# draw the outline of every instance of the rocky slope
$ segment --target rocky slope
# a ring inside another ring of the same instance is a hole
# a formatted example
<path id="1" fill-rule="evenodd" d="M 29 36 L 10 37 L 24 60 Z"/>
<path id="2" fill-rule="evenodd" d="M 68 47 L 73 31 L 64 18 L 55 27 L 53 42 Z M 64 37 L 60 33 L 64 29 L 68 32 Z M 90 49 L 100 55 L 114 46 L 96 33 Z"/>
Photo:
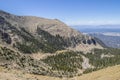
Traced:
<path id="1" fill-rule="evenodd" d="M 0 11 L 0 33 L 1 39 L 0 39 L 1 44 L 6 44 L 17 49 L 18 50 L 24 53 L 32 53 L 41 52 L 41 51 L 46 53 L 47 52 L 51 52 L 49 53 L 55 52 L 58 50 L 68 49 L 80 51 L 89 51 L 94 48 L 102 48 L 102 46 L 93 38 L 89 36 L 83 34 L 67 26 L 67 25 L 60 21 L 56 19 L 47 19 L 38 17 L 30 16 L 17 16 L 9 13 L 3 12 L 5 11 Z M 86 50 L 84 50 L 84 45 L 85 47 Z"/>

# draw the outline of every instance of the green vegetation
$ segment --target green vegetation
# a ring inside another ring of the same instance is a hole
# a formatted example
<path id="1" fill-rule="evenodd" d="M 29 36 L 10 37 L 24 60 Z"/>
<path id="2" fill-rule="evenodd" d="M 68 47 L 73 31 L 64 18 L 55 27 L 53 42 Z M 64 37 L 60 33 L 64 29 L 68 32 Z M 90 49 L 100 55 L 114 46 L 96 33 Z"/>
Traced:
<path id="1" fill-rule="evenodd" d="M 60 50 L 64 49 L 64 48 L 61 42 L 62 38 L 58 36 L 55 37 L 46 32 L 42 30 L 37 31 L 39 32 L 39 35 L 43 36 L 38 39 L 33 36 L 23 28 L 22 27 L 21 32 L 20 30 L 17 34 L 22 37 L 24 41 L 21 43 L 18 42 L 16 46 L 19 50 L 25 53 L 32 53 L 40 51 L 53 53 L 54 52 L 58 50 Z"/>
<path id="2" fill-rule="evenodd" d="M 92 69 L 89 69 L 85 71 L 86 72 L 84 73 L 89 72 L 100 69 L 110 66 L 112 66 L 120 64 L 120 49 L 115 49 L 110 48 L 106 49 L 94 49 L 94 53 L 82 54 L 89 58 L 90 64 L 91 64 L 96 68 Z M 101 56 L 104 55 L 103 57 Z M 105 56 L 106 55 L 108 56 Z"/>
<path id="3" fill-rule="evenodd" d="M 43 59 L 44 62 L 48 64 L 48 65 L 52 67 L 52 70 L 60 71 L 69 72 L 76 72 L 79 70 L 77 69 L 82 69 L 82 66 L 81 65 L 83 61 L 81 56 L 79 56 L 81 55 L 75 52 L 71 51 L 70 52 L 66 52 L 60 53 L 56 55 L 47 57 L 46 59 Z"/>

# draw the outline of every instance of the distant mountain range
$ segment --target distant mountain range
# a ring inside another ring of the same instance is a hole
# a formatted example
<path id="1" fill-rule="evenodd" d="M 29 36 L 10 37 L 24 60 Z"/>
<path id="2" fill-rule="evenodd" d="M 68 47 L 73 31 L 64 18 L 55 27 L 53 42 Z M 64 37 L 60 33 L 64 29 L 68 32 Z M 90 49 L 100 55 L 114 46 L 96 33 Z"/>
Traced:
<path id="1" fill-rule="evenodd" d="M 84 33 L 95 33 L 98 32 L 96 33 L 101 32 L 99 33 L 108 32 L 120 32 L 120 25 L 96 25 L 98 26 L 92 25 L 75 25 L 77 26 L 72 26 L 72 28 L 76 29 Z"/>
<path id="2" fill-rule="evenodd" d="M 99 39 L 103 42 L 106 46 L 114 48 L 120 48 L 120 37 L 119 33 L 115 33 L 117 34 L 113 33 L 114 34 L 111 33 L 107 34 L 109 33 L 92 33 L 88 34 Z"/>
<path id="3" fill-rule="evenodd" d="M 82 25 L 78 26 L 73 26 L 73 28 L 77 29 L 79 31 L 83 32 L 84 34 L 88 34 L 89 35 L 97 38 L 101 40 L 106 46 L 114 48 L 120 48 L 120 25 L 101 25 L 97 26 L 87 25 Z"/>

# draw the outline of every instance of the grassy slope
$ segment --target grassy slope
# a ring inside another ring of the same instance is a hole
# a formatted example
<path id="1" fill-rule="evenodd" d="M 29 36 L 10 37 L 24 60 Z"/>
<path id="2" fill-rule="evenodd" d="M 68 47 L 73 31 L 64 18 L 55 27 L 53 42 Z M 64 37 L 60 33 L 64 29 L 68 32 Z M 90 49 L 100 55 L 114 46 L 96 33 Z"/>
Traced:
<path id="1" fill-rule="evenodd" d="M 115 66 L 111 67 L 110 67 L 97 71 L 87 74 L 82 75 L 84 76 L 77 77 L 77 80 L 120 80 L 120 65 Z"/>
<path id="2" fill-rule="evenodd" d="M 21 80 L 120 80 L 120 65 L 116 65 L 118 66 L 108 67 L 108 68 L 97 71 L 91 73 L 85 74 L 81 76 L 73 78 L 68 78 L 70 79 L 65 78 L 67 79 L 64 78 L 64 79 L 52 77 L 37 75 L 27 74 L 20 71 L 13 70 L 9 70 L 9 71 L 5 69 L 0 67 L 0 80 L 16 80 L 14 79 Z"/>

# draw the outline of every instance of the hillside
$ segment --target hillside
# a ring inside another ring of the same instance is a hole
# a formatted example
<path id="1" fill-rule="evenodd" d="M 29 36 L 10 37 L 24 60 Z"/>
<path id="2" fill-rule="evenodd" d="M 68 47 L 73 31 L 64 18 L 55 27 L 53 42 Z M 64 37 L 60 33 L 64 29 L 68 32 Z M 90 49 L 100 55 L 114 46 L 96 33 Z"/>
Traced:
<path id="1" fill-rule="evenodd" d="M 49 69 L 50 67 L 46 64 L 41 61 L 39 61 L 33 58 L 28 55 L 25 55 L 16 51 L 15 51 L 3 46 L 0 46 L 0 66 L 5 68 L 6 69 L 10 69 L 14 70 L 14 69 L 23 71 L 24 72 L 32 73 L 33 74 L 37 74 L 35 73 L 40 74 L 47 74 L 45 75 L 49 74 Z"/>
<path id="2" fill-rule="evenodd" d="M 94 48 L 102 48 L 102 46 L 93 38 L 89 36 L 83 34 L 71 28 L 62 22 L 56 19 L 47 19 L 38 17 L 30 16 L 18 16 L 2 11 L 0 11 L 0 33 L 1 39 L 0 43 L 4 45 L 8 45 L 15 48 L 23 53 L 35 53 L 40 52 L 49 53 L 53 53 L 59 50 L 69 49 L 71 50 L 82 51 L 89 51 Z M 85 50 L 84 49 L 85 47 Z"/>
<path id="3" fill-rule="evenodd" d="M 47 76 L 58 77 L 62 78 L 71 77 L 80 76 L 80 75 L 88 73 L 101 69 L 111 66 L 117 65 L 120 64 L 120 50 L 118 49 L 96 49 L 91 53 L 84 54 L 83 52 L 65 51 L 47 55 L 49 53 L 46 53 L 46 57 L 40 58 L 39 57 L 40 53 L 36 54 L 35 54 L 38 58 L 35 57 L 34 54 L 26 54 L 20 53 L 14 50 L 10 49 L 7 47 L 1 46 L 0 49 L 0 66 L 6 69 L 11 70 L 17 70 L 21 71 L 25 73 L 30 73 L 36 75 L 43 75 Z"/>
<path id="4" fill-rule="evenodd" d="M 118 65 L 116 66 L 110 67 L 97 71 L 87 74 L 81 76 L 76 78 L 76 80 L 119 80 L 120 78 L 120 74 L 119 76 L 120 72 L 120 65 Z"/>
<path id="5" fill-rule="evenodd" d="M 78 76 L 95 71 L 101 69 L 111 66 L 119 65 L 120 63 L 120 51 L 119 49 L 105 48 L 103 47 L 104 43 L 103 44 L 100 40 L 87 35 L 85 35 L 71 28 L 62 22 L 58 20 L 54 19 L 47 19 L 38 17 L 30 16 L 18 16 L 2 11 L 0 11 L 0 67 L 1 67 L 8 70 L 14 70 L 19 71 L 26 74 L 31 74 L 40 76 L 40 75 L 63 78 L 73 77 Z"/>
<path id="6" fill-rule="evenodd" d="M 120 74 L 119 76 L 120 72 L 120 65 L 116 65 L 118 66 L 114 66 L 110 67 L 97 71 L 91 73 L 85 74 L 79 77 L 69 78 L 58 78 L 54 77 L 44 76 L 38 75 L 40 76 L 36 75 L 35 75 L 24 73 L 20 71 L 12 70 L 8 70 L 1 67 L 0 68 L 0 80 L 7 80 L 5 79 L 14 80 L 12 79 L 16 80 L 14 79 L 21 80 L 119 80 L 120 78 Z"/>

